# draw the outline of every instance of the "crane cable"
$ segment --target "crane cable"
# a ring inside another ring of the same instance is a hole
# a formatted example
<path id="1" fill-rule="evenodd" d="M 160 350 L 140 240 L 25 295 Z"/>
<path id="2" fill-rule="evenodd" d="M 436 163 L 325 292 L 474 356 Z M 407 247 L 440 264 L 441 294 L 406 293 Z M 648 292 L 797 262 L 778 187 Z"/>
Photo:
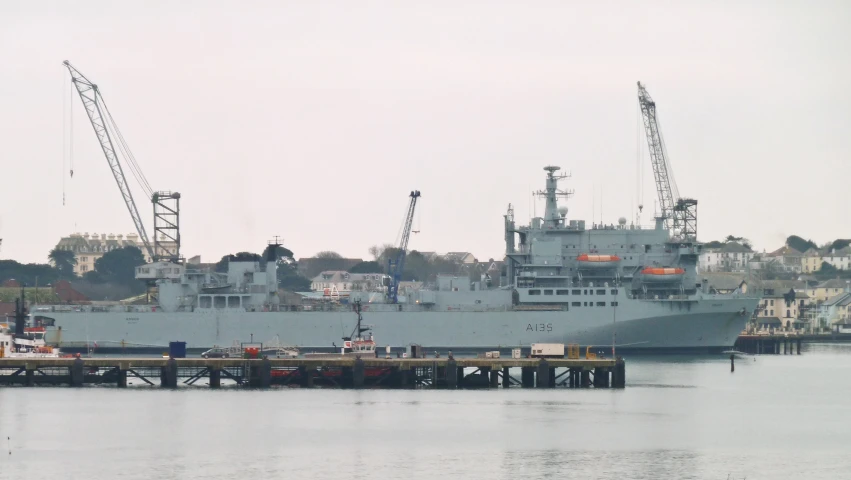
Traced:
<path id="1" fill-rule="evenodd" d="M 97 97 L 106 114 L 106 118 L 111 131 L 115 134 L 113 135 L 118 141 L 118 146 L 126 160 L 126 162 L 137 182 L 149 198 L 153 195 L 153 191 L 129 148 L 126 141 L 118 128 L 116 123 L 108 107 L 102 98 L 98 90 Z"/>
<path id="2" fill-rule="evenodd" d="M 67 116 L 67 100 L 68 96 L 67 91 L 67 76 L 63 72 L 62 95 L 63 108 L 62 113 L 62 166 L 61 173 L 62 195 L 62 205 L 65 206 L 65 199 L 66 195 L 65 184 L 65 179 L 64 175 L 66 166 L 67 144 L 67 140 L 66 136 L 67 130 L 66 126 Z"/>

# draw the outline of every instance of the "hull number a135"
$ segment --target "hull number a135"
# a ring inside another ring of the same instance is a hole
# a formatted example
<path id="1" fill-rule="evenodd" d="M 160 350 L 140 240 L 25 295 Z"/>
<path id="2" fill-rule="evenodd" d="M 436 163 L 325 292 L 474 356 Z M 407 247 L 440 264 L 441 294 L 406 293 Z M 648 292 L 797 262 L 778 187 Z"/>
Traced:
<path id="1" fill-rule="evenodd" d="M 550 332 L 554 329 L 552 323 L 543 324 L 545 323 L 541 323 L 539 324 L 528 324 L 526 330 L 528 332 L 532 331 L 535 332 Z"/>

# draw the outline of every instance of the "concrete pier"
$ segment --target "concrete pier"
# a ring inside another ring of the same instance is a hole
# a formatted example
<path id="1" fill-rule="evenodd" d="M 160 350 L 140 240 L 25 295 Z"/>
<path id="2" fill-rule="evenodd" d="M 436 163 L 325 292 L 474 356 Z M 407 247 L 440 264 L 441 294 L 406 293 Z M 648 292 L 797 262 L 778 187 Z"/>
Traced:
<path id="1" fill-rule="evenodd" d="M 211 388 L 221 388 L 223 378 L 237 386 L 260 388 L 279 386 L 311 388 L 317 386 L 336 388 L 514 388 L 594 387 L 599 388 L 622 388 L 625 384 L 625 367 L 622 361 L 595 359 L 495 359 L 481 358 L 445 359 L 441 358 L 399 359 L 367 358 L 281 359 L 227 359 L 98 357 L 94 358 L 0 358 L 0 385 L 18 385 L 33 386 L 42 384 L 79 386 L 93 384 L 128 387 L 128 375 L 144 384 L 172 388 L 194 385 L 205 378 Z M 472 373 L 465 377 L 465 369 Z"/>

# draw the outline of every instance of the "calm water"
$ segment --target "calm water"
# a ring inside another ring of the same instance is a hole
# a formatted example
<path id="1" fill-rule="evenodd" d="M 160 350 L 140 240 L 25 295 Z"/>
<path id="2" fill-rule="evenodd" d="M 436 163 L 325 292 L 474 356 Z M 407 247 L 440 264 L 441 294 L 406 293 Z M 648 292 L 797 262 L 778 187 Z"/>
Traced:
<path id="1" fill-rule="evenodd" d="M 297 478 L 303 479 L 378 478 L 426 479 L 447 478 L 526 479 L 539 478 L 740 479 L 851 479 L 851 345 L 805 345 L 805 355 L 738 360 L 735 374 L 723 358 L 628 357 L 626 390 L 394 391 L 279 390 L 265 391 L 209 390 L 198 388 L 169 391 L 147 388 L 120 390 L 112 387 L 0 388 L 0 437 L 4 441 L 0 458 L 0 479 L 44 478 L 67 479 L 218 479 Z"/>

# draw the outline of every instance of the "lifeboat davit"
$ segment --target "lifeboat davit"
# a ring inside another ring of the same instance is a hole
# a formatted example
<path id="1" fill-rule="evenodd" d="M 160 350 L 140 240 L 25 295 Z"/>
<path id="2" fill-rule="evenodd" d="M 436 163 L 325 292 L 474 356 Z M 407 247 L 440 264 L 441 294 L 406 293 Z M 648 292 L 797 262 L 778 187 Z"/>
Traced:
<path id="1" fill-rule="evenodd" d="M 588 254 L 582 254 L 577 257 L 577 261 L 579 262 L 579 267 L 583 269 L 608 268 L 616 267 L 622 259 L 616 255 Z"/>
<path id="2" fill-rule="evenodd" d="M 685 270 L 681 268 L 669 268 L 647 267 L 640 271 L 645 282 L 670 282 L 679 280 L 685 275 Z"/>

